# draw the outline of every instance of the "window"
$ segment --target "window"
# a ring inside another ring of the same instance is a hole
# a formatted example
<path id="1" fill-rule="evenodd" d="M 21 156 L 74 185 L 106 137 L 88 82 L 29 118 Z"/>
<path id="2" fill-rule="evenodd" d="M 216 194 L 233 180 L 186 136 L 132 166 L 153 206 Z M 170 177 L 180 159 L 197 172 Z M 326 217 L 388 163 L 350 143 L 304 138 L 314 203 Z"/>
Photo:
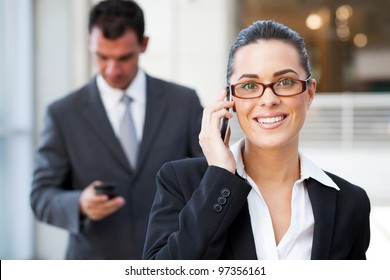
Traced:
<path id="1" fill-rule="evenodd" d="M 390 70 L 388 66 L 390 62 L 390 24 L 388 12 L 390 8 L 390 0 L 377 0 L 373 6 L 371 1 L 358 0 L 341 2 L 336 0 L 323 1 L 319 0 L 298 0 L 282 1 L 264 0 L 260 1 L 254 0 L 242 0 L 240 4 L 240 11 L 241 27 L 245 27 L 255 21 L 261 19 L 272 19 L 280 22 L 296 30 L 304 38 L 311 60 L 313 76 L 319 83 L 317 88 L 319 92 L 390 92 Z"/>

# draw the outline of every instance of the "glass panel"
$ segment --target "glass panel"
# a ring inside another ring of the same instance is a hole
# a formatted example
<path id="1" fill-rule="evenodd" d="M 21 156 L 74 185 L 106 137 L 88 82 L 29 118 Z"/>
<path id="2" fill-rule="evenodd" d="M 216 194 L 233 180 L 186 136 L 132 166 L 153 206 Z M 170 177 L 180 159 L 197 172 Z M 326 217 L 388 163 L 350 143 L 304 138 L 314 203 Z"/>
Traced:
<path id="1" fill-rule="evenodd" d="M 241 27 L 245 27 L 255 21 L 261 19 L 274 19 L 296 30 L 304 37 L 313 67 L 313 76 L 318 82 L 318 91 L 323 92 L 341 92 L 345 91 L 360 92 L 390 92 L 390 44 L 390 22 L 388 13 L 390 9 L 390 0 L 377 0 L 373 6 L 371 1 L 360 0 L 348 1 L 348 6 L 337 0 L 314 0 L 310 1 L 304 0 L 275 1 L 271 0 L 245 0 L 240 2 L 240 9 Z"/>
<path id="2" fill-rule="evenodd" d="M 3 71 L 4 67 L 0 67 L 0 190 L 2 194 L 5 183 L 5 176 L 6 172 L 5 159 L 5 132 L 4 115 L 5 113 L 4 108 L 5 104 L 4 95 L 4 90 L 2 85 L 4 85 L 4 75 Z M 6 227 L 6 218 L 4 214 L 5 212 L 4 206 L 6 201 L 6 196 L 1 194 L 0 199 L 0 256 L 1 260 L 6 255 L 5 252 L 7 252 L 7 244 L 6 240 L 8 240 L 5 229 Z M 4 58 L 4 8 L 4 4 L 3 0 L 0 0 L 0 65 L 3 64 Z"/>
<path id="3" fill-rule="evenodd" d="M 24 259 L 31 258 L 32 254 L 33 221 L 29 204 L 29 198 L 31 175 L 32 149 L 31 117 L 32 107 L 32 89 L 31 52 L 32 46 L 31 39 L 32 33 L 31 26 L 31 0 L 0 0 L 0 125 L 0 248 L 0 259 Z"/>

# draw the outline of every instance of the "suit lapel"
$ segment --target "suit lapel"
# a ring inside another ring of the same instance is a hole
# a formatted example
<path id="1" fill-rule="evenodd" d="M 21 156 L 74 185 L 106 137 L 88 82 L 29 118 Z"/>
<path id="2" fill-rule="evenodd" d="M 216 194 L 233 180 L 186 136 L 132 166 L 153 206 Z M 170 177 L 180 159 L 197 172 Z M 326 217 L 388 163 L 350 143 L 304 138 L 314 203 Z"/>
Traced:
<path id="1" fill-rule="evenodd" d="M 149 153 L 152 145 L 154 141 L 158 141 L 156 135 L 159 130 L 160 124 L 164 118 L 164 114 L 167 108 L 167 105 L 163 96 L 163 92 L 161 88 L 157 86 L 153 78 L 147 75 L 146 74 L 147 80 L 146 107 L 145 120 L 143 132 L 142 142 L 140 148 L 137 166 L 137 170 L 141 168 L 145 163 Z"/>
<path id="2" fill-rule="evenodd" d="M 257 254 L 256 254 L 254 241 L 249 212 L 248 205 L 249 204 L 245 203 L 235 220 L 231 227 L 230 243 L 232 247 L 233 254 L 232 259 L 245 260 L 257 260 Z"/>
<path id="3" fill-rule="evenodd" d="M 307 188 L 312 206 L 315 221 L 311 259 L 329 259 L 333 231 L 335 219 L 337 190 L 325 186 L 313 179 L 309 179 L 307 182 Z"/>
<path id="4" fill-rule="evenodd" d="M 309 179 L 307 182 L 307 187 L 312 206 L 315 221 L 311 259 L 329 259 L 331 245 L 333 234 L 336 210 L 337 190 L 323 185 L 314 179 Z M 233 259 L 257 259 L 255 248 L 248 207 L 247 203 L 240 212 L 231 228 L 232 228 L 230 242 L 233 252 Z"/>
<path id="5" fill-rule="evenodd" d="M 87 120 L 99 139 L 107 146 L 108 150 L 112 153 L 113 157 L 119 161 L 126 169 L 130 169 L 129 164 L 120 144 L 115 134 L 108 118 L 105 111 L 102 101 L 99 94 L 95 78 L 87 85 L 85 94 L 85 99 L 82 105 L 81 111 L 85 118 Z"/>

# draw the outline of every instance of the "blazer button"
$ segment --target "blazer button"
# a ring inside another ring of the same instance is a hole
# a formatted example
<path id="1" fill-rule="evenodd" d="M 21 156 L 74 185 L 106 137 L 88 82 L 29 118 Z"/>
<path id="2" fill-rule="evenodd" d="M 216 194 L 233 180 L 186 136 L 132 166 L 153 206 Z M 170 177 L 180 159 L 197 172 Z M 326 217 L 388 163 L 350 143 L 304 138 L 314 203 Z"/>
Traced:
<path id="1" fill-rule="evenodd" d="M 217 202 L 221 205 L 227 204 L 226 203 L 227 199 L 224 197 L 221 196 L 217 198 Z"/>
<path id="2" fill-rule="evenodd" d="M 221 212 L 223 207 L 219 204 L 214 204 L 213 207 L 214 211 L 218 213 Z"/>
<path id="3" fill-rule="evenodd" d="M 221 191 L 221 195 L 226 198 L 226 197 L 230 196 L 231 193 L 229 189 L 227 188 L 223 188 Z"/>

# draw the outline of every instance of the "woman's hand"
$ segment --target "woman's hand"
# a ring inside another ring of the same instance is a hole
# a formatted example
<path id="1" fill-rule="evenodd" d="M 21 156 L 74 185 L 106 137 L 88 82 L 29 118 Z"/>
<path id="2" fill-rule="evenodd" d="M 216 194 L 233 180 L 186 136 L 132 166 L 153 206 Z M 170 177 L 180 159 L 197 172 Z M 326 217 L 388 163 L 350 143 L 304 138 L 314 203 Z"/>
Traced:
<path id="1" fill-rule="evenodd" d="M 224 90 L 214 103 L 204 109 L 203 114 L 201 130 L 199 137 L 199 142 L 205 156 L 209 165 L 217 166 L 226 169 L 235 174 L 236 164 L 233 155 L 229 148 L 229 142 L 231 133 L 229 128 L 228 134 L 225 143 L 222 139 L 220 129 L 220 125 L 222 118 L 232 118 L 232 113 L 226 109 L 234 107 L 234 101 L 225 101 L 224 99 L 227 94 Z"/>

